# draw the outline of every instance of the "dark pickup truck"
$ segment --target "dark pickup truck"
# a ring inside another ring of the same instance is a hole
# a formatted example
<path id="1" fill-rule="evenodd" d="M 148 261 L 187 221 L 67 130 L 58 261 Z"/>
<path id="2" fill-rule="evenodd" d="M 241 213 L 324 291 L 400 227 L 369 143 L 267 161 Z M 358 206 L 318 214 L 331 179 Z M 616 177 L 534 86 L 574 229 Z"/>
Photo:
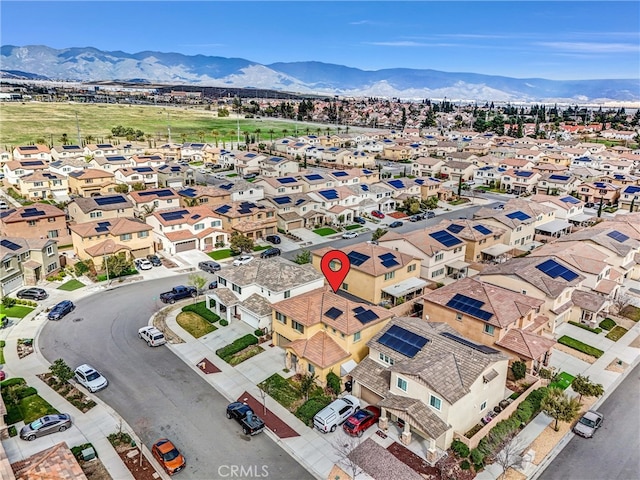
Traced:
<path id="1" fill-rule="evenodd" d="M 246 435 L 254 435 L 260 433 L 265 427 L 263 420 L 253 413 L 252 409 L 246 403 L 238 402 L 234 402 L 227 406 L 226 415 L 228 419 L 235 419 L 242 427 L 243 433 Z"/>
<path id="2" fill-rule="evenodd" d="M 179 300 L 189 297 L 196 297 L 198 293 L 195 287 L 187 286 L 189 287 L 180 285 L 175 287 L 171 291 L 165 292 L 160 294 L 159 299 L 164 303 L 168 303 L 172 304 Z"/>

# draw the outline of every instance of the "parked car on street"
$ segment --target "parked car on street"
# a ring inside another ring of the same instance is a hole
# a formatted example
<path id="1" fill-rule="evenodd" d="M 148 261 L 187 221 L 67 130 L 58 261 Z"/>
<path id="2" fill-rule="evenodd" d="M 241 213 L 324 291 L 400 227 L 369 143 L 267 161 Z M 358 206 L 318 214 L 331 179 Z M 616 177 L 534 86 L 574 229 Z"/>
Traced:
<path id="1" fill-rule="evenodd" d="M 385 214 L 378 210 L 373 210 L 371 213 L 371 215 L 375 217 L 380 219 L 385 218 Z"/>
<path id="2" fill-rule="evenodd" d="M 76 381 L 93 393 L 105 388 L 108 384 L 107 379 L 99 372 L 88 364 L 84 364 L 77 367 L 74 372 Z"/>
<path id="3" fill-rule="evenodd" d="M 366 220 L 364 218 L 357 216 L 355 217 L 354 218 L 354 222 L 358 223 L 359 224 L 363 224 L 363 226 L 366 222 Z"/>
<path id="4" fill-rule="evenodd" d="M 17 292 L 16 297 L 20 299 L 41 300 L 48 298 L 48 293 L 44 289 L 40 288 L 33 287 L 31 288 L 24 289 Z"/>
<path id="5" fill-rule="evenodd" d="M 254 259 L 254 257 L 249 255 L 242 255 L 234 260 L 233 262 L 233 266 L 237 266 L 244 265 L 250 262 Z"/>
<path id="6" fill-rule="evenodd" d="M 195 298 L 198 294 L 197 289 L 192 286 L 188 286 L 178 285 L 168 292 L 164 292 L 159 295 L 160 300 L 164 303 L 172 304 L 179 300 L 186 298 L 191 297 Z"/>
<path id="7" fill-rule="evenodd" d="M 149 254 L 151 255 L 147 255 L 147 260 L 149 260 L 154 267 L 158 266 L 162 266 L 162 262 L 159 256 L 154 254 Z"/>
<path id="8" fill-rule="evenodd" d="M 152 454 L 168 474 L 172 475 L 184 469 L 186 465 L 186 461 L 184 457 L 171 441 L 166 438 L 163 438 L 154 443 L 152 447 Z"/>
<path id="9" fill-rule="evenodd" d="M 153 265 L 148 259 L 144 258 L 140 258 L 135 260 L 135 265 L 137 269 L 142 270 L 151 270 L 153 267 Z"/>
<path id="10" fill-rule="evenodd" d="M 54 306 L 49 312 L 47 318 L 50 320 L 60 320 L 66 315 L 71 312 L 75 309 L 75 305 L 69 300 L 63 300 Z"/>
<path id="11" fill-rule="evenodd" d="M 234 402 L 229 404 L 226 410 L 226 414 L 227 418 L 236 420 L 242 427 L 243 433 L 246 435 L 254 435 L 261 432 L 265 427 L 264 421 L 254 413 L 250 406 L 242 402 Z"/>
<path id="12" fill-rule="evenodd" d="M 281 243 L 281 239 L 280 236 L 276 235 L 267 235 L 265 238 L 265 240 L 273 244 L 279 244 Z"/>
<path id="13" fill-rule="evenodd" d="M 596 430 L 601 427 L 604 419 L 604 415 L 596 411 L 586 411 L 583 415 L 573 428 L 574 433 L 585 438 L 592 438 Z"/>
<path id="14" fill-rule="evenodd" d="M 416 214 L 409 217 L 409 221 L 414 222 L 416 222 L 424 219 L 425 218 L 423 215 L 419 214 Z"/>
<path id="15" fill-rule="evenodd" d="M 276 256 L 280 256 L 282 251 L 278 248 L 274 247 L 262 251 L 260 257 L 263 258 L 270 258 Z"/>
<path id="16" fill-rule="evenodd" d="M 217 271 L 221 270 L 221 265 L 218 263 L 214 261 L 202 261 L 200 262 L 199 262 L 198 266 L 201 270 L 209 273 L 213 273 Z"/>
<path id="17" fill-rule="evenodd" d="M 347 419 L 343 425 L 343 428 L 346 433 L 350 435 L 359 437 L 363 435 L 364 431 L 376 423 L 381 415 L 381 411 L 379 407 L 375 406 L 369 406 L 357 411 Z"/>
<path id="18" fill-rule="evenodd" d="M 165 344 L 166 340 L 164 334 L 160 330 L 153 326 L 144 326 L 138 330 L 138 336 L 146 342 L 148 346 L 160 346 Z"/>
<path id="19" fill-rule="evenodd" d="M 425 214 L 425 218 L 428 219 L 435 218 L 436 215 L 435 212 L 431 211 L 427 211 Z"/>
<path id="20" fill-rule="evenodd" d="M 391 228 L 395 228 L 399 227 L 403 225 L 403 222 L 401 221 L 394 221 L 388 226 Z"/>
<path id="21" fill-rule="evenodd" d="M 72 421 L 69 414 L 51 414 L 39 418 L 24 426 L 20 431 L 20 439 L 31 441 L 34 440 L 38 437 L 44 436 L 56 432 L 62 432 L 71 427 Z"/>
<path id="22" fill-rule="evenodd" d="M 343 239 L 349 239 L 358 237 L 358 235 L 357 233 L 352 231 L 349 231 L 342 234 L 342 236 Z"/>

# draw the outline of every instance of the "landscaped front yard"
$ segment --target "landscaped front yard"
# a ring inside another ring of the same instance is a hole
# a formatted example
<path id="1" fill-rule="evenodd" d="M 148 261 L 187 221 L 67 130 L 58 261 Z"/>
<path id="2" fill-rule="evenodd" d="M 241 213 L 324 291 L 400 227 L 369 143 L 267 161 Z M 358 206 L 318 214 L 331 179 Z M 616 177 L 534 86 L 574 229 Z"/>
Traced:
<path id="1" fill-rule="evenodd" d="M 211 257 L 214 260 L 220 260 L 224 259 L 229 258 L 232 256 L 231 251 L 230 249 L 220 249 L 222 250 L 218 250 L 207 253 L 207 255 Z"/>
<path id="2" fill-rule="evenodd" d="M 58 413 L 60 413 L 41 397 L 37 393 L 36 389 L 28 386 L 24 379 L 15 377 L 4 381 L 0 383 L 7 412 L 5 418 L 7 425 L 10 425 L 22 421 L 29 423 L 44 415 Z"/>
<path id="3" fill-rule="evenodd" d="M 218 329 L 216 327 L 201 316 L 194 312 L 184 311 L 179 313 L 176 319 L 177 323 L 185 330 L 195 338 L 199 338 L 212 332 Z"/>
<path id="4" fill-rule="evenodd" d="M 605 353 L 601 350 L 571 337 L 564 335 L 558 339 L 558 343 L 559 343 L 596 358 L 599 358 Z"/>
<path id="5" fill-rule="evenodd" d="M 640 321 L 640 308 L 632 305 L 627 305 L 620 311 L 620 315 L 630 319 L 636 322 Z"/>
<path id="6" fill-rule="evenodd" d="M 609 339 L 615 341 L 619 340 L 623 335 L 627 333 L 628 330 L 623 327 L 619 326 L 614 326 L 606 336 Z"/>
<path id="7" fill-rule="evenodd" d="M 315 233 L 321 236 L 326 236 L 331 235 L 337 233 L 334 229 L 328 227 L 324 227 L 312 231 Z"/>
<path id="8" fill-rule="evenodd" d="M 34 310 L 34 308 L 22 305 L 15 305 L 11 307 L 6 307 L 0 304 L 0 315 L 4 314 L 11 318 L 23 318 Z"/>
<path id="9" fill-rule="evenodd" d="M 85 284 L 80 281 L 76 279 L 72 279 L 59 286 L 58 289 L 66 291 L 72 291 L 81 288 L 85 286 Z"/>
<path id="10" fill-rule="evenodd" d="M 565 391 L 569 387 L 575 378 L 574 376 L 564 371 L 557 375 L 553 382 L 549 384 L 548 388 L 559 388 Z"/>
<path id="11" fill-rule="evenodd" d="M 254 335 L 248 334 L 237 339 L 230 344 L 217 350 L 216 353 L 219 357 L 229 364 L 234 366 L 264 351 L 264 349 L 258 345 L 258 338 Z"/>

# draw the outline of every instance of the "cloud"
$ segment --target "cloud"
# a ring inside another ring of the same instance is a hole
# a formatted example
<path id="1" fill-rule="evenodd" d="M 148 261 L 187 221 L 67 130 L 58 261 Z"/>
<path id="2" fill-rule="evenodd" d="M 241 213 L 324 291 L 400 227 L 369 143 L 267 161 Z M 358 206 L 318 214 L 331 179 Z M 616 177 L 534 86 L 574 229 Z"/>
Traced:
<path id="1" fill-rule="evenodd" d="M 375 25 L 376 23 L 370 20 L 357 20 L 359 21 L 354 21 L 348 23 L 351 25 Z"/>
<path id="2" fill-rule="evenodd" d="M 438 43 L 427 43 L 411 41 L 392 41 L 388 42 L 365 42 L 365 44 L 370 45 L 377 46 L 400 47 L 452 47 L 459 46 L 454 44 Z"/>
<path id="3" fill-rule="evenodd" d="M 539 42 L 537 45 L 553 49 L 562 50 L 570 52 L 599 54 L 606 53 L 635 53 L 640 52 L 640 45 L 636 44 L 618 43 L 600 43 L 578 42 Z"/>

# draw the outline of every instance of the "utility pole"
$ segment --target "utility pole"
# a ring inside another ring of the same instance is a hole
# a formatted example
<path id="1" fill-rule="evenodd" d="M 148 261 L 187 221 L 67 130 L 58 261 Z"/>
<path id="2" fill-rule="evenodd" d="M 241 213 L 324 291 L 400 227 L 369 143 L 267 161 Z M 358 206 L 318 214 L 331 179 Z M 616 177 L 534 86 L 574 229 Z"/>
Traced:
<path id="1" fill-rule="evenodd" d="M 168 142 L 171 146 L 171 136 L 170 119 L 169 113 L 167 110 L 167 116 L 168 126 L 167 124 L 168 132 Z"/>
<path id="2" fill-rule="evenodd" d="M 78 114 L 76 110 L 75 115 L 76 120 L 77 134 L 78 146 L 81 147 L 82 147 L 81 139 L 81 135 L 79 123 Z"/>

